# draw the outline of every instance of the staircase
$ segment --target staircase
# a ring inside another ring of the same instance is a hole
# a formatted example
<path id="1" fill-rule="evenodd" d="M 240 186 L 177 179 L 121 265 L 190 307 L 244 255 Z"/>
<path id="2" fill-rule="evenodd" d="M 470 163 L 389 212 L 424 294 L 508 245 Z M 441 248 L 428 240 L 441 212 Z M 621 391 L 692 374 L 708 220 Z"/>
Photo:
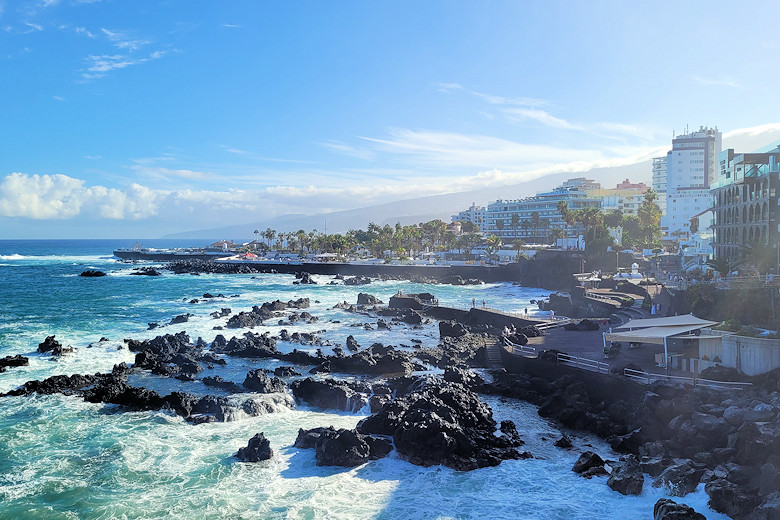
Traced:
<path id="1" fill-rule="evenodd" d="M 488 341 L 486 345 L 488 364 L 489 368 L 499 368 L 503 367 L 503 363 L 501 349 L 503 349 L 500 340 L 493 339 Z"/>

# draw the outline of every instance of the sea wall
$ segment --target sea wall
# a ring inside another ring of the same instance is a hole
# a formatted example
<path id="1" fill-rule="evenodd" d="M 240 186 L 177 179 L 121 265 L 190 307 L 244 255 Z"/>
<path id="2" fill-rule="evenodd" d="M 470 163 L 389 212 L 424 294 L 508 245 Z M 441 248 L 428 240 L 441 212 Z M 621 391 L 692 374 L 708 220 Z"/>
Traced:
<path id="1" fill-rule="evenodd" d="M 721 358 L 723 366 L 735 368 L 748 376 L 758 375 L 780 367 L 780 339 L 767 339 L 733 335 L 722 335 Z"/>
<path id="2" fill-rule="evenodd" d="M 510 373 L 525 374 L 551 381 L 567 375 L 575 377 L 579 381 L 585 384 L 591 397 L 597 401 L 608 401 L 636 399 L 641 400 L 646 391 L 646 387 L 621 376 L 610 374 L 601 374 L 572 367 L 540 358 L 529 358 L 511 353 L 502 348 L 501 353 L 505 369 Z"/>

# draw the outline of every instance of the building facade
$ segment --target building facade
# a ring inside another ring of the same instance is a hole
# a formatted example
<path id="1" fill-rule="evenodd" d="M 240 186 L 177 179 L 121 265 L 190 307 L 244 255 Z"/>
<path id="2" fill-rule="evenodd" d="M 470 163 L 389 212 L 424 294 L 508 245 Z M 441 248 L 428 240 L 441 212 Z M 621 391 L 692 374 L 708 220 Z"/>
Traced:
<path id="1" fill-rule="evenodd" d="M 472 203 L 471 207 L 452 216 L 452 222 L 470 222 L 478 225 L 481 231 L 483 231 L 483 223 L 485 222 L 486 214 L 486 210 L 483 206 L 478 206 L 474 203 Z"/>
<path id="2" fill-rule="evenodd" d="M 742 259 L 748 245 L 759 244 L 776 248 L 780 247 L 780 231 L 777 220 L 777 209 L 779 204 L 780 147 L 766 153 L 735 154 L 733 149 L 723 150 L 718 157 L 718 180 L 712 192 L 712 203 L 715 215 L 714 232 L 714 247 L 716 258 Z"/>
<path id="3" fill-rule="evenodd" d="M 660 209 L 663 217 L 666 213 L 666 192 L 667 188 L 666 179 L 667 174 L 666 169 L 666 163 L 667 157 L 661 157 L 653 158 L 652 169 L 652 185 L 653 189 L 658 195 L 656 202 Z"/>
<path id="4" fill-rule="evenodd" d="M 690 225 L 691 218 L 710 207 L 710 188 L 716 184 L 718 176 L 718 155 L 721 151 L 722 135 L 716 128 L 700 127 L 699 131 L 687 132 L 672 139 L 672 149 L 668 152 L 663 165 L 660 160 L 654 160 L 653 184 L 659 187 L 658 191 L 665 194 L 662 210 L 666 210 L 661 220 L 662 239 L 688 238 L 691 234 Z M 699 217 L 699 229 L 708 229 L 712 223 L 711 213 Z"/>

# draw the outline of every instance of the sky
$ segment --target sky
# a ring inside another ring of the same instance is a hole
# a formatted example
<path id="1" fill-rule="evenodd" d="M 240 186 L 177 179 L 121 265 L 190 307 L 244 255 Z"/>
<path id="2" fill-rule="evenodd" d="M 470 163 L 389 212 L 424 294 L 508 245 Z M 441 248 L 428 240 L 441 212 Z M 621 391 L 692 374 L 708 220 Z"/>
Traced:
<path id="1" fill-rule="evenodd" d="M 779 3 L 698 1 L 675 2 L 571 1 L 330 1 L 0 0 L 0 238 L 155 237 L 174 232 L 259 221 L 285 214 L 314 214 L 418 197 L 521 182 L 556 172 L 632 164 L 666 152 L 674 132 L 716 124 L 726 137 L 780 130 L 778 103 L 780 34 L 775 27 L 780 11 Z"/>

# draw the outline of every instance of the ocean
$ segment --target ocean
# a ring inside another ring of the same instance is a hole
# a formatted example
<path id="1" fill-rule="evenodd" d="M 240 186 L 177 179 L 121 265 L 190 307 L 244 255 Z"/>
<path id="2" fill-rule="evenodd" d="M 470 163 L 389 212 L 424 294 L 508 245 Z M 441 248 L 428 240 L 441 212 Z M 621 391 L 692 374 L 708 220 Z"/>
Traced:
<path id="1" fill-rule="evenodd" d="M 315 466 L 314 451 L 292 447 L 299 428 L 326 426 L 352 428 L 369 413 L 330 412 L 305 406 L 280 406 L 272 413 L 231 422 L 194 425 L 166 411 L 128 412 L 117 406 L 86 403 L 78 396 L 33 396 L 0 398 L 0 519 L 226 518 L 293 519 L 338 518 L 426 519 L 455 518 L 559 519 L 563 520 L 652 518 L 653 504 L 666 493 L 652 486 L 649 476 L 641 496 L 625 497 L 607 488 L 606 478 L 583 479 L 570 470 L 581 451 L 589 449 L 614 460 L 618 458 L 601 439 L 570 431 L 576 449 L 563 451 L 552 444 L 562 433 L 526 403 L 482 395 L 493 409 L 495 420 L 513 420 L 534 459 L 505 461 L 498 466 L 463 473 L 443 467 L 424 468 L 407 463 L 395 455 L 351 469 Z M 377 341 L 402 347 L 417 339 L 426 347 L 438 344 L 438 328 L 434 322 L 418 330 L 398 325 L 389 330 L 368 330 L 352 324 L 372 321 L 332 307 L 342 301 L 355 304 L 358 292 L 368 292 L 386 302 L 395 292 L 433 292 L 442 304 L 469 307 L 472 299 L 503 310 L 535 312 L 530 300 L 546 297 L 549 291 L 500 283 L 471 286 L 428 285 L 386 280 L 365 286 L 328 285 L 333 277 L 315 276 L 318 285 L 293 285 L 293 275 L 193 275 L 132 276 L 133 265 L 118 262 L 111 254 L 115 248 L 132 246 L 132 241 L 108 240 L 4 241 L 0 242 L 0 357 L 21 354 L 30 358 L 30 365 L 0 372 L 0 393 L 29 381 L 59 374 L 107 372 L 118 362 L 133 363 L 134 355 L 122 344 L 125 338 L 144 339 L 185 330 L 193 340 L 242 334 L 243 330 L 213 330 L 228 318 L 212 319 L 210 313 L 228 306 L 234 313 L 268 301 L 310 298 L 317 323 L 261 327 L 255 332 L 318 332 L 319 337 L 341 345 L 351 333 L 362 347 Z M 163 392 L 220 393 L 204 385 L 142 374 L 131 376 L 131 383 Z M 232 457 L 257 432 L 264 432 L 276 454 L 270 461 L 246 464 Z M 230 358 L 226 366 L 203 371 L 241 384 L 248 369 L 282 365 L 276 360 L 253 361 Z M 50 335 L 76 351 L 59 359 L 36 353 L 37 345 Z M 681 500 L 711 519 L 728 518 L 708 510 L 703 486 Z M 145 241 L 148 247 L 178 247 L 196 245 L 193 241 Z M 78 275 L 87 268 L 105 271 L 109 276 L 89 279 Z M 317 349 L 279 341 L 279 350 Z M 166 325 L 175 315 L 192 314 L 187 323 Z M 225 298 L 201 299 L 206 292 Z M 149 322 L 162 325 L 147 331 Z"/>

